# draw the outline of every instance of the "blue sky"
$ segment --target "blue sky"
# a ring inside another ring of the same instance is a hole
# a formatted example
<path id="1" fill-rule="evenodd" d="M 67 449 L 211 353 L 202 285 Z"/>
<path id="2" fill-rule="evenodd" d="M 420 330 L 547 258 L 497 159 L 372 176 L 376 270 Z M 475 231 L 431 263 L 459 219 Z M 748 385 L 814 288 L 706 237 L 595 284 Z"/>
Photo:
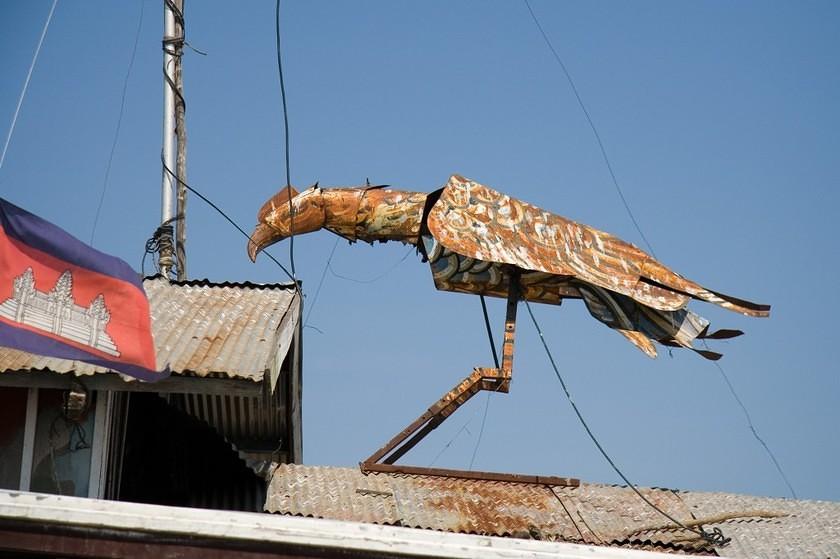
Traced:
<path id="1" fill-rule="evenodd" d="M 750 319 L 696 302 L 692 308 L 720 327 L 744 329 L 746 336 L 714 345 L 725 354 L 721 364 L 801 498 L 839 500 L 840 418 L 836 323 L 840 129 L 840 6 L 830 2 L 532 2 L 533 9 L 566 64 L 597 126 L 628 202 L 659 259 L 678 272 L 714 289 L 774 306 L 771 319 Z M 433 191 L 457 172 L 521 199 L 643 245 L 613 186 L 583 112 L 522 2 L 368 2 L 284 2 L 282 28 L 290 123 L 292 181 L 297 185 L 354 185 L 369 180 L 411 190 Z M 296 239 L 296 263 L 307 294 L 304 372 L 304 452 L 309 464 L 356 465 L 477 366 L 491 364 L 478 298 L 435 291 L 428 267 L 400 245 L 338 245 L 331 266 L 337 274 L 374 282 L 357 284 L 328 272 L 316 303 L 312 300 L 335 238 L 325 232 Z M 652 361 L 590 317 L 580 302 L 569 301 L 561 307 L 534 307 L 563 375 L 595 433 L 631 479 L 642 485 L 785 496 L 788 491 L 756 439 L 717 369 L 692 353 L 678 350 Z M 0 195 L 90 241 L 140 11 L 141 2 L 59 2 L 0 174 Z M 284 184 L 283 128 L 274 45 L 274 2 L 205 2 L 187 2 L 187 37 L 206 57 L 187 51 L 184 64 L 188 130 L 188 181 L 249 229 L 262 202 Z M 595 482 L 619 482 L 573 417 L 523 307 L 511 394 L 493 395 L 474 469 L 572 476 Z M 137 55 L 128 84 L 125 113 L 93 245 L 139 267 L 144 246 L 160 219 L 161 3 L 146 0 Z M 194 278 L 275 282 L 286 279 L 267 258 L 250 264 L 241 235 L 194 197 L 188 207 L 188 272 Z M 16 1 L 0 3 L 0 131 L 4 140 L 50 1 Z M 486 397 L 481 394 L 405 458 L 412 464 L 467 468 L 478 437 Z M 500 337 L 503 303 L 491 300 L 491 314 Z M 287 243 L 272 252 L 287 263 Z"/>

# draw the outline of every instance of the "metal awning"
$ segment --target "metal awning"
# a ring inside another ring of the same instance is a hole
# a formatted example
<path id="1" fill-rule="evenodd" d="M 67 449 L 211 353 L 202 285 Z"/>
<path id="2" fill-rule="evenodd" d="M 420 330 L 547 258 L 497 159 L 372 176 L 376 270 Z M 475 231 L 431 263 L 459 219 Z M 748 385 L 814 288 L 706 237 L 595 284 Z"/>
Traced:
<path id="1" fill-rule="evenodd" d="M 276 362 L 282 362 L 289 350 L 299 315 L 300 299 L 292 284 L 215 283 L 205 280 L 177 282 L 156 277 L 146 279 L 143 284 L 149 299 L 158 368 L 169 366 L 173 375 L 241 379 L 259 382 L 276 367 Z M 79 376 L 109 373 L 107 369 L 80 362 L 40 356 L 8 348 L 0 348 L 0 374 L 18 371 L 47 371 L 60 374 L 71 373 Z"/>

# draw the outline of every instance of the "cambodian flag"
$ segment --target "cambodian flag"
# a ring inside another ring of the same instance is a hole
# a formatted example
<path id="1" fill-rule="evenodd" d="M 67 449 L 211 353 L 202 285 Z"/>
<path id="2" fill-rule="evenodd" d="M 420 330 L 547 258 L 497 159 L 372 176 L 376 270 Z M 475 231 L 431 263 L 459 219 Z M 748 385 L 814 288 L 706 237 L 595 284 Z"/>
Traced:
<path id="1" fill-rule="evenodd" d="M 71 360 L 76 360 L 111 369 L 142 380 L 154 381 L 169 377 L 169 370 L 157 371 L 156 356 L 151 330 L 149 305 L 139 275 L 124 261 L 96 250 L 54 225 L 0 198 L 0 345 L 42 355 Z"/>

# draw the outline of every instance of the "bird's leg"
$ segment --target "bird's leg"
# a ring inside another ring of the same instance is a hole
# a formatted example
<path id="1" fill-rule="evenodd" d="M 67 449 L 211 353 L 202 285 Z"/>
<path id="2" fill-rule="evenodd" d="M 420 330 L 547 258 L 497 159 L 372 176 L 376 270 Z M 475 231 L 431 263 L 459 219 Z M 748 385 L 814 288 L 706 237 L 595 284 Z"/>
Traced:
<path id="1" fill-rule="evenodd" d="M 509 274 L 509 283 L 505 323 L 505 328 L 503 338 L 501 374 L 503 378 L 504 392 L 508 390 L 512 374 L 516 316 L 520 293 L 520 273 L 518 269 L 512 269 Z"/>
<path id="2" fill-rule="evenodd" d="M 417 473 L 429 475 L 443 475 L 439 469 L 399 466 L 393 464 L 398 460 L 467 401 L 481 390 L 508 392 L 512 373 L 516 313 L 520 294 L 519 280 L 520 276 L 518 269 L 512 269 L 509 273 L 509 288 L 508 293 L 501 368 L 475 368 L 471 374 L 434 404 L 422 415 L 362 463 L 359 465 L 364 474 L 372 471 L 387 472 Z M 456 475 L 450 470 L 444 475 Z"/>

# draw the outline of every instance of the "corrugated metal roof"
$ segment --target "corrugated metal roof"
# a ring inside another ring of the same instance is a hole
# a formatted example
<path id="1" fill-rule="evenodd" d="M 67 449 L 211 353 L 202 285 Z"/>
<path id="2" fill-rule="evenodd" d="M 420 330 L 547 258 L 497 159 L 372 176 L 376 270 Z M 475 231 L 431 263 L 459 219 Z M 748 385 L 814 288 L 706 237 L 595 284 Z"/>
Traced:
<path id="1" fill-rule="evenodd" d="M 110 551 L 113 556 L 158 558 L 163 556 L 196 557 L 301 557 L 418 559 L 422 557 L 469 559 L 648 559 L 664 558 L 663 554 L 633 550 L 576 545 L 567 543 L 498 538 L 484 536 L 434 532 L 397 527 L 318 519 L 154 505 L 4 490 L 0 489 L 0 547 L 10 556 L 37 554 L 41 556 L 68 556 L 73 552 Z M 31 526 L 39 526 L 40 532 L 33 532 Z"/>
<path id="2" fill-rule="evenodd" d="M 645 496 L 671 515 L 684 522 L 702 521 L 707 530 L 718 526 L 733 542 L 717 550 L 691 532 L 673 527 L 670 522 L 649 507 L 630 488 L 592 484 L 568 487 L 410 475 L 378 474 L 363 475 L 358 469 L 304 466 L 287 464 L 276 469 L 271 480 L 265 507 L 267 511 L 291 515 L 386 524 L 447 531 L 671 551 L 694 554 L 718 554 L 734 557 L 840 557 L 840 503 L 792 500 L 713 493 L 701 493 L 645 488 L 641 490 Z"/>
<path id="3" fill-rule="evenodd" d="M 835 558 L 840 557 L 840 502 L 775 499 L 720 493 L 706 493 L 684 492 L 681 497 L 697 517 L 712 517 L 727 512 L 752 509 L 773 511 L 785 515 L 774 518 L 738 518 L 724 523 L 710 524 L 709 528 L 719 526 L 732 541 L 722 554 L 733 557 L 757 557 L 800 558 L 809 557 Z"/>
<path id="4" fill-rule="evenodd" d="M 288 350 L 291 337 L 286 330 L 294 330 L 299 311 L 298 296 L 292 285 L 280 284 L 223 283 L 217 284 L 205 280 L 174 282 L 157 277 L 144 279 L 144 287 L 149 298 L 158 367 L 168 365 L 174 374 L 236 378 L 260 381 L 271 366 L 278 346 L 281 359 Z M 0 372 L 36 370 L 89 375 L 108 370 L 79 362 L 38 356 L 8 348 L 0 348 Z"/>

